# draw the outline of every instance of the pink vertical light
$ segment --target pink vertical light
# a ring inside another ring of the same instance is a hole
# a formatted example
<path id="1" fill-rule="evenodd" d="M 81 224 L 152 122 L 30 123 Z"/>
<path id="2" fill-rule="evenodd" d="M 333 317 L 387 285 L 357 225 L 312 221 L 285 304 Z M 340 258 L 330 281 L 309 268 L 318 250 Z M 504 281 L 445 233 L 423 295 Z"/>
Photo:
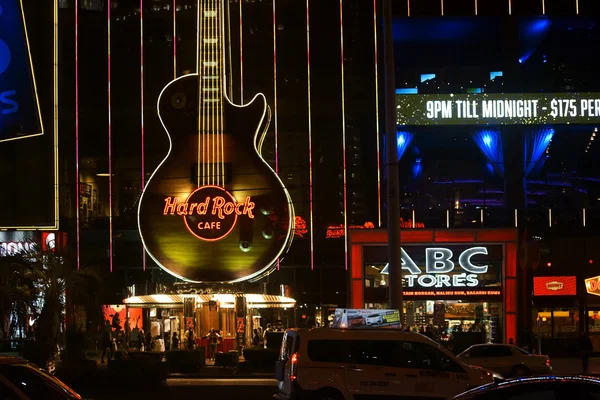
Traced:
<path id="1" fill-rule="evenodd" d="M 275 164 L 275 172 L 279 175 L 278 143 L 278 113 L 277 90 L 277 44 L 276 33 L 277 29 L 276 22 L 276 0 L 273 0 L 273 8 L 272 12 L 273 22 L 273 55 L 274 77 L 274 134 Z M 280 270 L 280 258 L 277 261 L 277 270 Z"/>
<path id="2" fill-rule="evenodd" d="M 277 29 L 276 22 L 276 0 L 273 0 L 273 51 L 274 73 L 274 129 L 275 151 L 275 172 L 279 175 L 278 145 L 278 112 L 277 89 L 277 44 L 276 33 Z"/>
<path id="3" fill-rule="evenodd" d="M 314 235 L 313 212 L 313 176 L 312 153 L 312 128 L 311 105 L 311 78 L 310 71 L 311 73 L 310 62 L 310 20 L 309 16 L 310 12 L 309 4 L 309 0 L 306 0 L 306 19 L 307 41 L 307 67 L 308 89 L 308 122 L 309 154 L 309 214 L 310 236 L 310 260 L 311 270 L 314 270 Z"/>
<path id="4" fill-rule="evenodd" d="M 343 155 L 343 202 L 344 224 L 345 264 L 345 269 L 348 270 L 348 235 L 347 212 L 347 171 L 346 148 L 346 127 L 345 104 L 345 79 L 344 56 L 344 46 L 343 15 L 343 0 L 340 0 L 339 6 L 340 8 L 340 49 L 341 71 L 341 92 L 342 114 L 342 133 Z"/>
<path id="5" fill-rule="evenodd" d="M 243 18 L 242 7 L 243 1 L 239 0 L 239 27 L 240 49 L 240 96 L 241 94 L 240 103 L 244 105 L 244 80 L 243 73 L 244 75 L 243 60 Z"/>
<path id="6" fill-rule="evenodd" d="M 110 273 L 113 271 L 113 221 L 112 198 L 112 130 L 111 99 L 111 0 L 107 0 L 107 39 L 108 43 L 107 47 L 108 57 L 108 66 L 107 70 L 108 88 L 107 92 L 108 98 L 108 169 L 109 177 L 108 181 L 109 201 L 109 260 Z"/>
<path id="7" fill-rule="evenodd" d="M 177 77 L 177 34 L 176 13 L 176 0 L 173 0 L 173 63 L 174 79 L 178 78 Z"/>
<path id="8" fill-rule="evenodd" d="M 143 0 L 140 0 L 140 83 L 141 87 L 140 94 L 141 108 L 140 106 L 141 114 L 141 191 L 143 192 L 145 185 L 145 146 L 144 103 L 144 35 L 143 12 Z M 144 272 L 146 269 L 146 254 L 143 244 L 142 246 L 142 265 Z M 175 39 L 174 41 L 174 47 L 175 45 Z"/>
<path id="9" fill-rule="evenodd" d="M 79 204 L 80 188 L 79 165 L 79 68 L 78 59 L 79 55 L 78 48 L 78 24 L 79 16 L 78 12 L 79 6 L 79 0 L 75 0 L 75 154 L 76 190 L 76 254 L 77 270 L 80 270 L 80 217 Z"/>
<path id="10" fill-rule="evenodd" d="M 377 162 L 377 184 L 378 206 L 378 227 L 381 227 L 382 223 L 381 202 L 381 178 L 380 139 L 379 116 L 379 91 L 378 84 L 379 80 L 378 73 L 378 38 L 377 31 L 378 33 L 377 24 L 377 0 L 373 0 L 374 24 L 374 51 L 375 73 L 375 99 L 376 131 L 376 140 Z"/>

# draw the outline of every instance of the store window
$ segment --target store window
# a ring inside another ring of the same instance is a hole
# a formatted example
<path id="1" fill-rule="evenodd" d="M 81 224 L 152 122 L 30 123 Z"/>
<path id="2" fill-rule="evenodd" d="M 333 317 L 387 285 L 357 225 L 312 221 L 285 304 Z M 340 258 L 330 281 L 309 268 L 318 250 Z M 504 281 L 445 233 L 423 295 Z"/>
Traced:
<path id="1" fill-rule="evenodd" d="M 568 337 L 577 336 L 579 333 L 579 310 L 576 308 L 559 308 L 557 309 L 543 308 L 533 310 L 533 316 L 532 320 L 533 324 L 532 329 L 534 335 L 540 338 L 563 337 Z"/>
<path id="2" fill-rule="evenodd" d="M 600 311 L 588 311 L 588 331 L 592 334 L 600 334 Z"/>

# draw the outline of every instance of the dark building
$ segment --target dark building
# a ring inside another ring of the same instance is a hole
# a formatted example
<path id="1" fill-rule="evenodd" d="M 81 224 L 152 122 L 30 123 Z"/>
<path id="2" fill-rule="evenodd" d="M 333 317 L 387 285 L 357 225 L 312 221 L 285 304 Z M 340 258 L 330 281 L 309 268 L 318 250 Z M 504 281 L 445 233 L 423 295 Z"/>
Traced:
<path id="1" fill-rule="evenodd" d="M 332 1 L 250 0 L 228 2 L 229 26 L 228 93 L 235 104 L 249 102 L 258 91 L 265 94 L 273 115 L 262 153 L 289 190 L 296 210 L 295 242 L 277 270 L 264 279 L 271 292 L 281 284 L 291 285 L 299 305 L 345 305 L 348 268 L 348 227 L 386 227 L 384 136 L 384 61 L 381 10 L 374 2 L 359 0 Z M 196 0 L 61 0 L 58 4 L 59 50 L 60 230 L 68 232 L 73 248 L 79 251 L 81 266 L 96 265 L 111 273 L 112 296 L 107 302 L 121 301 L 123 287 L 136 283 L 176 281 L 145 256 L 137 228 L 137 208 L 142 188 L 166 154 L 169 143 L 156 111 L 157 96 L 171 80 L 196 70 Z M 581 122 L 567 125 L 507 125 L 399 126 L 396 143 L 400 152 L 402 226 L 406 228 L 520 228 L 525 237 L 542 242 L 564 236 L 590 236 L 598 225 L 599 174 L 595 125 Z M 599 6 L 594 0 L 520 2 L 507 0 L 413 0 L 394 3 L 394 47 L 396 90 L 399 96 L 450 94 L 553 93 L 598 92 L 600 82 L 596 74 Z M 21 211 L 13 201 L 5 214 L 16 220 Z M 34 6 L 25 2 L 26 15 L 35 15 Z"/>

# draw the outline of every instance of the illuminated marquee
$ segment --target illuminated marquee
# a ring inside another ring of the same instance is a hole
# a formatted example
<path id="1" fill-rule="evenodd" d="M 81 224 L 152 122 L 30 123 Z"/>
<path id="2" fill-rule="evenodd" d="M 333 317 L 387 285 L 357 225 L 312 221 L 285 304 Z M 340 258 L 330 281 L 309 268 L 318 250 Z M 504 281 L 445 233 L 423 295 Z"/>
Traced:
<path id="1" fill-rule="evenodd" d="M 403 248 L 401 249 L 402 261 L 402 269 L 410 273 L 403 276 L 406 281 L 406 288 L 412 288 L 416 287 L 423 288 L 454 288 L 467 287 L 471 288 L 480 286 L 479 275 L 488 273 L 488 265 L 477 265 L 472 262 L 472 258 L 477 255 L 488 255 L 488 251 L 487 247 L 478 247 L 467 248 L 458 256 L 458 264 L 464 272 L 460 273 L 455 273 L 455 262 L 452 260 L 453 256 L 453 251 L 447 248 L 435 247 L 425 249 L 425 274 Z M 381 274 L 389 274 L 387 264 L 381 272 Z"/>
<path id="2" fill-rule="evenodd" d="M 242 202 L 237 202 L 233 196 L 221 187 L 209 185 L 201 187 L 192 192 L 185 201 L 181 202 L 179 197 L 166 197 L 164 203 L 163 216 L 182 216 L 189 231 L 200 240 L 215 241 L 223 239 L 232 231 L 236 224 L 238 216 L 245 216 L 253 220 L 255 204 L 249 196 Z"/>

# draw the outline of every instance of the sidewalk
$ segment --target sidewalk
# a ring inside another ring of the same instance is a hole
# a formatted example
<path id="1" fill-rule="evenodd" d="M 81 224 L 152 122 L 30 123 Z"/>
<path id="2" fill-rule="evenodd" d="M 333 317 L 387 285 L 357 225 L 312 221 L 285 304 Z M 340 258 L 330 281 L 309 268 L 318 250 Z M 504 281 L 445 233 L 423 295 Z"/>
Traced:
<path id="1" fill-rule="evenodd" d="M 582 363 L 581 358 L 552 358 L 551 363 L 554 373 L 558 375 L 576 375 L 583 374 Z M 589 364 L 588 373 L 587 371 L 586 375 L 596 376 L 600 377 L 600 358 L 591 358 Z"/>
<path id="2" fill-rule="evenodd" d="M 206 360 L 207 364 L 199 369 L 199 371 L 192 373 L 169 373 L 167 378 L 214 378 L 212 379 L 226 378 L 263 379 L 274 378 L 274 372 L 238 372 L 237 368 L 227 367 L 220 367 L 214 366 L 214 360 Z M 95 360 L 100 371 L 108 371 L 108 363 L 102 363 L 99 355 L 88 354 L 86 358 Z"/>

